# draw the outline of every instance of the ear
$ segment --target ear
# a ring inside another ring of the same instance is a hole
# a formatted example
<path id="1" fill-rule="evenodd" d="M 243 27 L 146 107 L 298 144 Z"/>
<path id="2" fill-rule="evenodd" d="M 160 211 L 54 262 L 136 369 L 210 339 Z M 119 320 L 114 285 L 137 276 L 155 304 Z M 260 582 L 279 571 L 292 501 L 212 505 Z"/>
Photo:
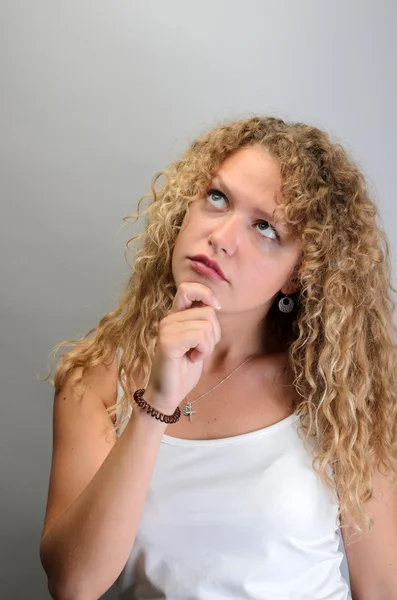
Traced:
<path id="1" fill-rule="evenodd" d="M 284 294 L 288 295 L 299 291 L 299 287 L 297 277 L 297 272 L 299 268 L 299 260 L 298 262 L 290 275 L 290 280 L 282 287 L 280 291 Z"/>
<path id="2" fill-rule="evenodd" d="M 282 287 L 280 291 L 284 294 L 287 295 L 289 295 L 297 292 L 299 288 L 298 288 L 297 284 L 293 283 L 294 282 L 289 282 L 289 283 Z"/>

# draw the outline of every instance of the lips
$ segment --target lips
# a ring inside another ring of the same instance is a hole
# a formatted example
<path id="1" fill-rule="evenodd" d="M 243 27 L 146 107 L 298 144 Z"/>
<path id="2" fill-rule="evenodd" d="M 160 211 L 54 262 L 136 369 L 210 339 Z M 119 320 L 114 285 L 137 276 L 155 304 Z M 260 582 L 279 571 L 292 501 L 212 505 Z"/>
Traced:
<path id="1" fill-rule="evenodd" d="M 191 258 L 190 256 L 191 260 L 203 263 L 203 264 L 212 269 L 221 277 L 225 280 L 226 280 L 226 278 L 222 270 L 216 261 L 215 261 L 211 259 L 205 255 L 196 255 L 192 257 Z"/>

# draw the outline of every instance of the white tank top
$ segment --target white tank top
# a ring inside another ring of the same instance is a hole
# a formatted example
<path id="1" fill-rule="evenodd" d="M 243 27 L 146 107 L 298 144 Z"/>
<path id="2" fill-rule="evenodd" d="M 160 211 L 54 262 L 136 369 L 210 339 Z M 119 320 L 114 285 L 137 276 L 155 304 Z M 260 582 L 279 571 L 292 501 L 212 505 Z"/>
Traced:
<path id="1" fill-rule="evenodd" d="M 118 600 L 228 600 L 232 599 L 289 600 L 351 600 L 349 585 L 342 575 L 340 568 L 344 555 L 340 548 L 339 523 L 337 519 L 337 505 L 311 466 L 312 459 L 297 431 L 298 416 L 294 414 L 277 423 L 257 431 L 222 439 L 206 440 L 186 440 L 163 435 L 135 541 L 127 562 L 117 581 Z M 124 394 L 118 383 L 118 400 Z"/>

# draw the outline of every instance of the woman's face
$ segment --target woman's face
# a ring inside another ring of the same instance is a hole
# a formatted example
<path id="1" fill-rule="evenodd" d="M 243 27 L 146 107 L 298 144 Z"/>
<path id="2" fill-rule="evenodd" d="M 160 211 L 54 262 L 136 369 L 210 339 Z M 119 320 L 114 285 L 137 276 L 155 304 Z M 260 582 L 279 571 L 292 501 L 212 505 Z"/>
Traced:
<path id="1" fill-rule="evenodd" d="M 198 281 L 208 286 L 219 300 L 223 311 L 237 312 L 255 309 L 261 310 L 269 308 L 278 292 L 290 281 L 290 276 L 300 256 L 301 249 L 300 242 L 289 237 L 287 231 L 272 221 L 272 214 L 277 205 L 276 198 L 280 195 L 281 177 L 279 164 L 263 149 L 249 147 L 240 150 L 225 160 L 214 176 L 206 194 L 192 203 L 185 217 L 175 245 L 172 261 L 173 276 L 177 287 L 184 281 Z M 227 280 L 214 280 L 197 271 L 191 258 L 199 254 L 204 255 L 217 262 Z M 296 289 L 290 286 L 282 292 L 291 294 Z"/>

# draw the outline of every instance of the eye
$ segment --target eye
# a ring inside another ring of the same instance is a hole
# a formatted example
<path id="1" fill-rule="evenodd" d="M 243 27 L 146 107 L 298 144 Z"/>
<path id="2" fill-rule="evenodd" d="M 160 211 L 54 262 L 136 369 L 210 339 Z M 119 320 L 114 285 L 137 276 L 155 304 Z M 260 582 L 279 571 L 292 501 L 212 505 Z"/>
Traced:
<path id="1" fill-rule="evenodd" d="M 270 223 L 265 220 L 261 220 L 256 222 L 256 226 L 260 225 L 264 225 L 266 227 L 263 229 L 258 229 L 258 231 L 265 231 L 265 232 L 269 230 L 273 232 L 276 237 L 271 239 L 276 239 L 280 242 L 280 237 L 277 231 Z M 207 197 L 214 197 L 211 203 L 218 202 L 222 199 L 227 201 L 226 196 L 220 191 L 216 189 L 210 189 L 207 193 Z M 266 239 L 267 236 L 260 234 L 261 237 Z"/>
<path id="2" fill-rule="evenodd" d="M 266 231 L 269 229 L 273 232 L 276 237 L 277 240 L 280 240 L 280 237 L 278 233 L 274 227 L 268 222 L 264 220 L 259 220 L 256 225 L 266 225 L 265 229 L 260 230 L 262 231 Z"/>
<path id="3" fill-rule="evenodd" d="M 223 193 L 218 190 L 214 189 L 209 189 L 207 193 L 208 198 L 210 196 L 217 196 L 226 200 L 226 198 Z M 219 200 L 219 198 L 215 200 L 215 201 Z"/>

